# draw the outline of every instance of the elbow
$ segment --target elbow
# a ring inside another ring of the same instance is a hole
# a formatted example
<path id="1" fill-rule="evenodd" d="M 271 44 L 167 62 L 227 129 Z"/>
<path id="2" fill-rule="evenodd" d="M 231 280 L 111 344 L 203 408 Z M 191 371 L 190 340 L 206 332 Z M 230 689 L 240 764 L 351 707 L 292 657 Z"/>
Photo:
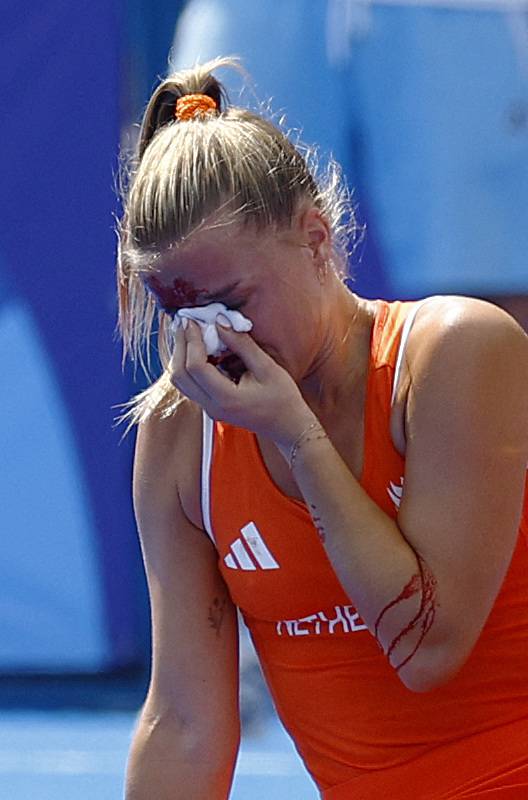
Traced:
<path id="1" fill-rule="evenodd" d="M 235 762 L 240 744 L 240 724 L 237 717 L 230 722 L 226 719 L 213 724 L 213 720 L 203 718 L 199 720 L 182 716 L 173 711 L 153 714 L 146 709 L 142 713 L 141 726 L 149 739 L 162 740 L 172 753 L 177 752 L 179 761 L 191 768 L 199 766 L 202 774 L 207 773 L 213 777 L 217 773 L 223 772 Z"/>
<path id="2" fill-rule="evenodd" d="M 126 800 L 146 800 L 154 797 L 158 800 L 173 800 L 187 798 L 209 798 L 213 800 L 225 800 L 229 796 L 236 760 L 239 737 L 235 726 L 220 725 L 216 735 L 211 735 L 210 730 L 172 711 L 143 710 L 132 741 L 127 767 L 126 782 Z"/>
<path id="3" fill-rule="evenodd" d="M 425 647 L 399 669 L 396 667 L 397 674 L 406 688 L 415 693 L 423 693 L 430 692 L 449 682 L 459 671 L 467 659 L 469 652 L 462 653 L 447 646 L 436 646 L 434 647 Z"/>
<path id="4" fill-rule="evenodd" d="M 400 679 L 404 686 L 410 691 L 414 693 L 425 693 L 433 691 L 449 681 L 454 673 L 450 674 L 443 671 L 433 670 L 427 667 L 423 668 L 410 668 L 404 667 L 398 673 Z"/>

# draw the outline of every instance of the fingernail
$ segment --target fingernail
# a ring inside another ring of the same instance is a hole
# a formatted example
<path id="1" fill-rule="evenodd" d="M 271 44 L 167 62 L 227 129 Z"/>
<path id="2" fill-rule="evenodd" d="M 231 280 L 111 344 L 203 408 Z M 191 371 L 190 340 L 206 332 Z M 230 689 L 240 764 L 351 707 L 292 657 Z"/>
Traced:
<path id="1" fill-rule="evenodd" d="M 181 324 L 184 330 L 186 330 L 189 322 L 189 319 L 186 317 L 182 317 L 181 320 Z"/>
<path id="2" fill-rule="evenodd" d="M 231 329 L 232 327 L 231 321 L 226 316 L 222 314 L 218 314 L 216 317 L 216 322 L 221 326 L 225 328 Z"/>

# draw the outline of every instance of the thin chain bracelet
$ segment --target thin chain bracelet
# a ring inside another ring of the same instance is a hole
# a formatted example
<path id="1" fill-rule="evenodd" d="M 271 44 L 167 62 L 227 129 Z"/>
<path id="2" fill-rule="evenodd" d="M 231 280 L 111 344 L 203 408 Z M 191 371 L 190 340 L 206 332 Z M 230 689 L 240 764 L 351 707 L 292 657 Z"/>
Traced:
<path id="1" fill-rule="evenodd" d="M 327 434 L 322 427 L 319 421 L 316 420 L 309 425 L 298 437 L 293 444 L 291 448 L 288 460 L 288 464 L 291 471 L 293 468 L 298 451 L 303 443 L 306 441 L 317 440 L 327 438 Z M 312 431 L 316 431 L 318 435 L 313 437 L 309 436 Z"/>

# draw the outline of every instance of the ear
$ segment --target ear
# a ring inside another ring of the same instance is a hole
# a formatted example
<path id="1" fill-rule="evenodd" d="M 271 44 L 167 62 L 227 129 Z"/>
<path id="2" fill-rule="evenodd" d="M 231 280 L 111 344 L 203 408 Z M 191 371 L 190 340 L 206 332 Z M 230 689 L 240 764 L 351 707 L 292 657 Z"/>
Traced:
<path id="1" fill-rule="evenodd" d="M 299 230 L 304 245 L 309 247 L 317 264 L 327 264 L 331 256 L 331 230 L 328 222 L 317 206 L 310 206 L 302 211 L 298 220 Z"/>

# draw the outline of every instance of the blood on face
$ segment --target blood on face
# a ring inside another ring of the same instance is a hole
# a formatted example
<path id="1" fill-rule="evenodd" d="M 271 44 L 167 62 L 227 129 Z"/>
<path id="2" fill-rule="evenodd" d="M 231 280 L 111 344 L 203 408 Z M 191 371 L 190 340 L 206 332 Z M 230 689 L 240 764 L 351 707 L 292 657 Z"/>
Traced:
<path id="1" fill-rule="evenodd" d="M 180 278 L 176 278 L 170 283 L 163 283 L 157 275 L 151 275 L 147 277 L 145 282 L 149 290 L 153 293 L 162 309 L 168 312 L 177 310 L 182 307 L 187 306 L 198 305 L 201 299 L 207 295 L 207 290 L 203 288 L 197 288 L 191 283 Z"/>
<path id="2" fill-rule="evenodd" d="M 197 288 L 191 283 L 180 278 L 176 278 L 168 285 L 162 282 L 158 276 L 152 274 L 146 278 L 145 283 L 156 298 L 159 306 L 167 313 L 175 313 L 180 307 L 199 305 L 210 301 L 211 296 L 206 289 Z M 228 350 L 218 356 L 208 356 L 208 362 L 219 368 L 222 372 L 234 382 L 238 383 L 241 377 L 247 369 L 241 358 Z M 219 293 L 224 294 L 234 287 L 228 286 Z"/>

